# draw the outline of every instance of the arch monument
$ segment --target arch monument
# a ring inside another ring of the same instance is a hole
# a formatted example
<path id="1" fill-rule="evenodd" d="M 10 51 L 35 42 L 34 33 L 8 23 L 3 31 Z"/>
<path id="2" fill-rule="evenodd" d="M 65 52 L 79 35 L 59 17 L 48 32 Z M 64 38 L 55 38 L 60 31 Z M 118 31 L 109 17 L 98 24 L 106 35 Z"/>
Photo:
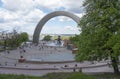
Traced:
<path id="1" fill-rule="evenodd" d="M 54 17 L 59 16 L 66 16 L 72 19 L 78 24 L 79 24 L 80 20 L 80 18 L 72 13 L 65 11 L 56 11 L 48 14 L 40 20 L 35 29 L 33 36 L 33 43 L 39 43 L 39 39 L 40 33 L 43 27 L 47 21 Z"/>

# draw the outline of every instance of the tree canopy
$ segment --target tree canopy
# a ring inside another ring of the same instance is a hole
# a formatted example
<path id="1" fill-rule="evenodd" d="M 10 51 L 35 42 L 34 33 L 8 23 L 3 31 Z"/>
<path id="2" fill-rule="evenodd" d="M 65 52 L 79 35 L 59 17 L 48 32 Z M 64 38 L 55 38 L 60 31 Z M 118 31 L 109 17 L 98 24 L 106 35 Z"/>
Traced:
<path id="1" fill-rule="evenodd" d="M 79 51 L 76 57 L 76 59 L 80 61 L 85 60 L 98 60 L 107 59 L 111 59 L 113 67 L 116 73 L 117 71 L 118 73 L 118 57 L 120 54 L 120 5 L 120 0 L 85 0 L 84 4 L 83 5 L 85 8 L 85 15 L 82 17 L 79 25 L 81 29 L 81 34 L 79 36 Z"/>
<path id="2" fill-rule="evenodd" d="M 4 50 L 6 50 L 6 48 L 11 48 L 9 49 L 15 48 L 21 45 L 22 42 L 25 42 L 29 40 L 28 35 L 26 32 L 19 33 L 15 30 L 14 30 L 10 33 L 3 33 L 1 36 L 0 45 L 4 47 Z"/>
<path id="3" fill-rule="evenodd" d="M 29 37 L 27 33 L 26 32 L 22 32 L 20 35 L 21 39 L 21 42 L 25 42 L 29 40 Z"/>
<path id="4" fill-rule="evenodd" d="M 52 36 L 48 35 L 47 35 L 42 39 L 45 41 L 50 41 Z"/>

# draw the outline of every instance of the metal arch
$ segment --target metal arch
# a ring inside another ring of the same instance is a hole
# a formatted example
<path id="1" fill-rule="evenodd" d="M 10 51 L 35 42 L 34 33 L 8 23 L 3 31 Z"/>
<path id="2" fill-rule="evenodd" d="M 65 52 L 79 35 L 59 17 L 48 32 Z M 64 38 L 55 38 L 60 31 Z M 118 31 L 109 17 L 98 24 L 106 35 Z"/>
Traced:
<path id="1" fill-rule="evenodd" d="M 35 29 L 33 37 L 33 43 L 38 43 L 39 41 L 39 39 L 40 33 L 43 27 L 48 20 L 54 17 L 59 16 L 66 16 L 72 19 L 78 24 L 79 24 L 80 20 L 80 18 L 72 13 L 65 11 L 57 11 L 53 12 L 49 14 L 48 14 L 40 20 Z"/>

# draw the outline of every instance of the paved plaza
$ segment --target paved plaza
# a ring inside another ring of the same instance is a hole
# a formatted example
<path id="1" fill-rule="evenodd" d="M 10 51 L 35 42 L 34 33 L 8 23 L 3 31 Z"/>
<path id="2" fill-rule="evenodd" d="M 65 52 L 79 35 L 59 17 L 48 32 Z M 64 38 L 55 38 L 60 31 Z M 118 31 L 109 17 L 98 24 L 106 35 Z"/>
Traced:
<path id="1" fill-rule="evenodd" d="M 73 53 L 72 55 L 72 51 L 68 50 L 64 47 L 55 46 L 55 47 L 50 46 L 46 46 L 46 45 L 42 43 L 38 44 L 40 45 L 30 44 L 30 43 L 23 46 L 19 47 L 18 48 L 14 50 L 6 51 L 0 53 L 0 74 L 18 74 L 31 75 L 40 76 L 44 75 L 48 73 L 55 72 L 81 72 L 81 68 L 83 73 L 96 73 L 109 72 L 113 72 L 113 71 L 112 67 L 107 63 L 110 61 L 106 61 L 96 62 L 92 63 L 87 61 L 81 62 L 75 62 L 74 58 L 75 56 Z M 22 55 L 24 57 L 26 61 L 21 63 L 17 61 L 19 60 Z"/>

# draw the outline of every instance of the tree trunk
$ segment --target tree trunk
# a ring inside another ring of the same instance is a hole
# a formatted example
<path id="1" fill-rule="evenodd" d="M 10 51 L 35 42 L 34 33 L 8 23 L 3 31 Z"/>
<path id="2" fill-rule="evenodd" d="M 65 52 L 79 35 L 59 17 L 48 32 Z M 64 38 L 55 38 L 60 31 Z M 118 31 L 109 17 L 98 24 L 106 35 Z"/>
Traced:
<path id="1" fill-rule="evenodd" d="M 115 57 L 111 57 L 112 63 L 112 64 L 114 71 L 115 74 L 119 74 L 118 62 L 116 58 Z"/>

